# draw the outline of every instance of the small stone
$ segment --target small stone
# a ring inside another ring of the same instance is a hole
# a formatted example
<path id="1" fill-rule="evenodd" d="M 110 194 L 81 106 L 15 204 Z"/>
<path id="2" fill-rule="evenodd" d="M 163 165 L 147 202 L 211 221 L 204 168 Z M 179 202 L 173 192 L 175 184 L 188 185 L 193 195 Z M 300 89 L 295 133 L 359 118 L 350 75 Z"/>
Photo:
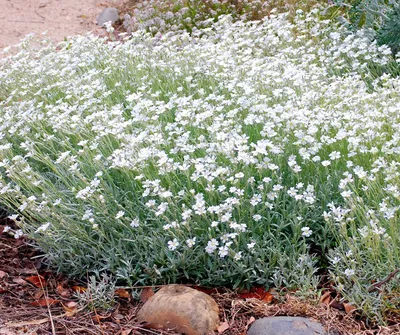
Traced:
<path id="1" fill-rule="evenodd" d="M 100 26 L 102 26 L 107 22 L 111 21 L 111 23 L 114 23 L 119 20 L 119 16 L 118 11 L 116 8 L 110 7 L 109 8 L 105 8 L 102 12 L 98 17 L 97 20 L 97 24 Z"/>
<path id="2" fill-rule="evenodd" d="M 302 317 L 288 317 L 283 316 L 279 317 L 268 317 L 256 320 L 251 326 L 247 334 L 250 335 L 328 335 L 321 324 Z"/>
<path id="3" fill-rule="evenodd" d="M 217 304 L 211 297 L 204 293 L 181 285 L 168 285 L 161 289 L 145 303 L 138 313 L 138 321 L 147 323 L 147 327 L 158 329 L 171 330 L 189 335 L 200 335 L 207 334 L 214 331 L 219 326 L 219 309 Z"/>

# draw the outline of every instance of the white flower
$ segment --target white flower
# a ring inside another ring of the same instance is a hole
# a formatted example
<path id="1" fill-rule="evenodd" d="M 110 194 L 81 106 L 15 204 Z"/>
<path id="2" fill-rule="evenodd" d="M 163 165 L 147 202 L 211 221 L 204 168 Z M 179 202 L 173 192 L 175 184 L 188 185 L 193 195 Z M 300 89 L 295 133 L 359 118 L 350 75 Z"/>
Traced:
<path id="1" fill-rule="evenodd" d="M 226 190 L 226 186 L 224 185 L 219 186 L 217 189 L 219 192 L 224 192 Z"/>
<path id="2" fill-rule="evenodd" d="M 101 181 L 97 178 L 96 178 L 92 180 L 90 184 L 91 187 L 93 188 L 97 188 L 99 186 L 100 182 Z"/>
<path id="3" fill-rule="evenodd" d="M 206 245 L 205 251 L 210 254 L 214 252 L 217 248 L 219 244 L 219 242 L 215 239 L 214 238 L 209 241 L 208 242 L 207 247 Z"/>
<path id="4" fill-rule="evenodd" d="M 112 22 L 110 21 L 108 22 L 106 22 L 102 25 L 106 27 L 106 31 L 109 33 L 113 33 L 114 31 L 114 27 L 112 26 Z"/>
<path id="5" fill-rule="evenodd" d="M 219 247 L 219 251 L 218 253 L 220 258 L 223 258 L 227 256 L 229 252 L 229 250 L 228 246 L 224 245 L 226 246 L 223 246 Z"/>
<path id="6" fill-rule="evenodd" d="M 24 235 L 21 229 L 17 230 L 14 234 L 14 238 L 17 239 L 18 239 L 24 236 Z"/>
<path id="7" fill-rule="evenodd" d="M 158 206 L 158 211 L 155 212 L 156 217 L 157 216 L 162 216 L 160 215 L 164 214 L 168 207 L 168 203 L 164 202 L 162 203 Z"/>
<path id="8" fill-rule="evenodd" d="M 175 250 L 179 245 L 179 243 L 177 239 L 175 238 L 171 241 L 172 240 L 168 241 L 168 248 L 171 250 Z"/>
<path id="9" fill-rule="evenodd" d="M 136 228 L 139 227 L 140 223 L 139 219 L 136 218 L 132 220 L 130 224 L 130 225 L 132 228 Z"/>
<path id="10" fill-rule="evenodd" d="M 219 221 L 214 221 L 211 223 L 211 227 L 217 227 L 219 223 L 217 222 Z"/>
<path id="11" fill-rule="evenodd" d="M 23 202 L 19 207 L 19 209 L 18 207 L 19 211 L 23 212 L 26 208 L 27 208 L 28 204 L 27 202 Z"/>
<path id="12" fill-rule="evenodd" d="M 80 199 L 85 200 L 91 195 L 92 191 L 90 187 L 88 185 L 87 187 L 79 191 L 78 192 L 76 196 L 77 199 Z"/>
<path id="13" fill-rule="evenodd" d="M 334 151 L 333 152 L 329 154 L 329 158 L 332 160 L 336 160 L 340 158 L 341 156 L 340 152 Z"/>
<path id="14" fill-rule="evenodd" d="M 313 162 L 319 162 L 321 160 L 320 156 L 314 156 L 312 159 Z"/>
<path id="15" fill-rule="evenodd" d="M 244 177 L 244 173 L 240 172 L 236 174 L 235 173 L 235 178 L 238 179 L 240 179 Z"/>
<path id="16" fill-rule="evenodd" d="M 145 207 L 151 208 L 155 206 L 156 205 L 156 201 L 154 200 L 151 200 L 147 201 L 145 205 L 147 206 Z"/>
<path id="17" fill-rule="evenodd" d="M 302 232 L 302 236 L 306 237 L 310 237 L 312 234 L 312 230 L 308 227 L 303 227 L 301 228 Z"/>
<path id="18" fill-rule="evenodd" d="M 5 226 L 3 229 L 3 233 L 7 233 L 7 232 L 11 231 L 11 227 L 9 226 Z"/>
<path id="19" fill-rule="evenodd" d="M 348 190 L 346 191 L 341 192 L 341 194 L 343 198 L 347 198 L 352 197 L 350 196 L 354 193 L 352 191 Z"/>
<path id="20" fill-rule="evenodd" d="M 63 162 L 70 154 L 71 152 L 69 151 L 68 151 L 61 153 L 61 154 L 57 160 L 56 159 L 55 163 L 59 164 Z"/>
<path id="21" fill-rule="evenodd" d="M 55 200 L 53 204 L 53 206 L 57 206 L 61 203 L 61 199 L 59 198 Z"/>
<path id="22" fill-rule="evenodd" d="M 17 214 L 12 214 L 14 215 L 9 215 L 7 218 L 15 222 L 16 222 L 19 215 Z"/>
<path id="23" fill-rule="evenodd" d="M 254 214 L 256 215 L 253 215 L 253 220 L 257 222 L 261 220 L 262 218 L 262 216 L 258 214 Z"/>
<path id="24" fill-rule="evenodd" d="M 339 32 L 331 32 L 333 33 L 329 33 L 331 34 L 329 35 L 332 40 L 336 40 L 340 39 L 341 35 Z"/>
<path id="25" fill-rule="evenodd" d="M 247 244 L 247 248 L 250 250 L 251 249 L 253 249 L 256 244 L 255 242 L 250 242 L 252 243 Z"/>
<path id="26" fill-rule="evenodd" d="M 234 258 L 235 261 L 237 261 L 241 259 L 242 257 L 242 252 L 237 252 L 239 253 L 235 253 Z"/>
<path id="27" fill-rule="evenodd" d="M 344 273 L 347 277 L 350 277 L 354 275 L 355 273 L 356 272 L 352 269 L 346 269 Z"/>
<path id="28" fill-rule="evenodd" d="M 120 211 L 116 214 L 115 219 L 119 219 L 125 215 L 125 212 L 121 210 L 122 211 Z"/>
<path id="29" fill-rule="evenodd" d="M 191 239 L 187 239 L 186 242 L 187 246 L 190 248 L 191 248 L 195 245 L 196 241 L 196 237 L 195 237 Z"/>
<path id="30" fill-rule="evenodd" d="M 90 209 L 88 209 L 88 211 L 87 209 L 82 217 L 82 220 L 86 220 L 90 219 L 93 215 L 93 211 Z"/>
<path id="31" fill-rule="evenodd" d="M 37 228 L 38 229 L 34 232 L 36 233 L 43 232 L 47 230 L 50 225 L 50 222 L 46 222 L 48 223 L 44 224 Z"/>
<path id="32" fill-rule="evenodd" d="M 325 167 L 329 166 L 331 163 L 329 160 L 325 160 L 320 163 Z"/>

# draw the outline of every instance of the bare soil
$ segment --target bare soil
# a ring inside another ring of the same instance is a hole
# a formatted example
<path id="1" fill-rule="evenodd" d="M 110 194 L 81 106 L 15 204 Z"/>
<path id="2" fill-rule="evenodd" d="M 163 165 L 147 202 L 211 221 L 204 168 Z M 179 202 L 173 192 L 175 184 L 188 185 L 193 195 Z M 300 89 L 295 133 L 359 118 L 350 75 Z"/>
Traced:
<path id="1" fill-rule="evenodd" d="M 65 37 L 92 31 L 96 34 L 103 34 L 104 30 L 96 25 L 96 19 L 105 7 L 118 7 L 126 1 L 124 0 L 0 0 L 0 49 L 17 43 L 28 34 L 32 33 L 39 34 L 47 31 L 47 36 L 55 42 L 62 41 Z"/>

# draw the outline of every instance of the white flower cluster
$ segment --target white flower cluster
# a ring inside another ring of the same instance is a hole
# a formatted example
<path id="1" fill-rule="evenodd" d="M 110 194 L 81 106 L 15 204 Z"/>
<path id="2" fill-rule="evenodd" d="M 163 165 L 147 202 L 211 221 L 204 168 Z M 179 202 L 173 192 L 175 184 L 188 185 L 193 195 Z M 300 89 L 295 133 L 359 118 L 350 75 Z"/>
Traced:
<path id="1" fill-rule="evenodd" d="M 257 23 L 231 22 L 230 17 L 224 17 L 200 38 L 183 34 L 154 37 L 140 30 L 123 43 L 109 42 L 91 36 L 79 37 L 67 42 L 57 50 L 50 45 L 38 51 L 25 50 L 0 61 L 0 200 L 24 215 L 35 218 L 42 224 L 35 229 L 36 234 L 52 231 L 54 235 L 64 224 L 68 233 L 72 224 L 81 224 L 85 233 L 87 221 L 101 234 L 113 222 L 113 235 L 124 230 L 139 239 L 144 228 L 164 239 L 165 244 L 159 246 L 172 254 L 196 252 L 220 261 L 228 259 L 239 262 L 263 249 L 264 232 L 292 234 L 294 240 L 308 243 L 325 223 L 332 220 L 339 227 L 354 219 L 351 209 L 353 198 L 368 189 L 368 182 L 378 181 L 389 197 L 400 199 L 398 155 L 400 151 L 400 80 L 384 75 L 367 85 L 364 79 L 369 76 L 368 64 L 385 65 L 389 60 L 389 49 L 372 42 L 361 33 L 349 34 L 328 21 L 320 21 L 312 15 L 292 25 L 282 14 Z M 359 228 L 363 236 L 372 233 L 385 237 L 386 231 L 372 213 L 369 224 Z M 389 219 L 399 218 L 399 206 L 382 202 L 382 214 Z M 320 212 L 319 221 L 308 219 L 307 213 Z M 336 197 L 328 207 L 325 200 Z"/>
<path id="2" fill-rule="evenodd" d="M 130 33 L 133 31 L 145 29 L 154 33 L 161 34 L 170 31 L 190 31 L 198 35 L 202 33 L 201 29 L 209 27 L 223 14 L 232 14 L 238 19 L 244 20 L 259 19 L 267 15 L 276 4 L 269 1 L 253 0 L 240 0 L 236 1 L 226 0 L 176 0 L 172 2 L 163 0 L 141 0 L 136 2 L 131 15 L 125 13 L 124 22 L 124 27 Z"/>

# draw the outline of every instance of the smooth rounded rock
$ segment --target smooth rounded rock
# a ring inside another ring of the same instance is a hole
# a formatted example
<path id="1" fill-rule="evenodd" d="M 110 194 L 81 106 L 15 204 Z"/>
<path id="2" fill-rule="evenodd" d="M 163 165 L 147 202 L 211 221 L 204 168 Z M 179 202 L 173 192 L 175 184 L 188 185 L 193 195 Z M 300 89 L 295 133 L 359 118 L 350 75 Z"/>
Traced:
<path id="1" fill-rule="evenodd" d="M 216 303 L 211 297 L 204 293 L 181 285 L 168 285 L 160 290 L 146 302 L 138 313 L 138 321 L 147 323 L 147 327 L 158 329 L 171 330 L 189 335 L 201 335 L 211 333 L 219 326 L 219 309 Z"/>
<path id="2" fill-rule="evenodd" d="M 248 331 L 247 335 L 328 335 L 321 324 L 302 317 L 292 317 L 281 316 L 277 317 L 268 317 L 256 320 L 251 326 Z"/>
<path id="3" fill-rule="evenodd" d="M 109 8 L 105 8 L 102 12 L 98 17 L 97 19 L 97 23 L 99 26 L 103 26 L 106 22 L 110 22 L 113 23 L 119 20 L 119 16 L 118 11 L 116 8 L 110 7 Z"/>

